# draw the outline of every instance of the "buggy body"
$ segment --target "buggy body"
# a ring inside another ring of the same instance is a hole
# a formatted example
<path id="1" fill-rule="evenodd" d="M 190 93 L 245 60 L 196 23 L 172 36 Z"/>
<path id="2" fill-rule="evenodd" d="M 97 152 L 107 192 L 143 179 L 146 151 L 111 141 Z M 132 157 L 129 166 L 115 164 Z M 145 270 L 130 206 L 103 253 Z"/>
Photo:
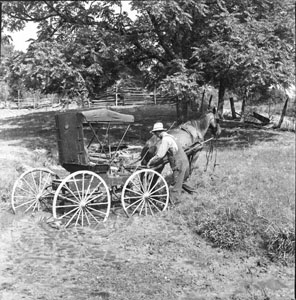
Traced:
<path id="1" fill-rule="evenodd" d="M 50 169 L 36 168 L 24 172 L 17 180 L 14 185 L 12 195 L 12 207 L 14 212 L 18 210 L 33 211 L 46 207 L 51 209 L 54 220 L 61 221 L 64 227 L 81 225 L 82 226 L 97 224 L 108 219 L 111 209 L 120 204 L 127 216 L 137 215 L 153 215 L 167 208 L 169 201 L 169 190 L 168 185 L 163 176 L 154 170 L 150 169 L 141 169 L 140 165 L 131 167 L 120 156 L 120 150 L 128 147 L 122 143 L 129 129 L 134 122 L 134 116 L 120 113 L 107 109 L 95 109 L 95 110 L 63 112 L 55 116 L 59 162 L 62 167 L 71 174 L 61 178 Z M 113 126 L 117 135 L 123 133 L 121 137 L 112 138 L 110 133 Z"/>

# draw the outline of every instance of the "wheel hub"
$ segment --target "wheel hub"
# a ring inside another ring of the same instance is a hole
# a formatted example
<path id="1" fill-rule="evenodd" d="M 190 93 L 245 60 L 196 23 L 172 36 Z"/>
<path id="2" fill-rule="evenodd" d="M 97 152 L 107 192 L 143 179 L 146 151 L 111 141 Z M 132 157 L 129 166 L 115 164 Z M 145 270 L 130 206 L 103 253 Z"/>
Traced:
<path id="1" fill-rule="evenodd" d="M 144 201 L 145 200 L 150 197 L 150 193 L 148 192 L 144 192 L 143 197 Z"/>
<path id="2" fill-rule="evenodd" d="M 84 208 L 86 205 L 86 200 L 83 200 L 81 201 L 79 206 L 81 207 L 79 208 Z"/>

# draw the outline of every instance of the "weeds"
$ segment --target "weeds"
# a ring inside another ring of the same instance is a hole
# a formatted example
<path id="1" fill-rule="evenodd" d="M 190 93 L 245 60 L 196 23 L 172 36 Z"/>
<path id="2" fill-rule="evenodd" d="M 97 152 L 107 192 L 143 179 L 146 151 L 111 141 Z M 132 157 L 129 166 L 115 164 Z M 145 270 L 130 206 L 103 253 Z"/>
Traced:
<path id="1" fill-rule="evenodd" d="M 290 200 L 295 198 L 295 169 L 294 144 L 288 146 L 285 140 L 285 147 L 281 147 L 282 141 L 275 140 L 269 143 L 259 144 L 242 150 L 238 149 L 227 149 L 219 153 L 220 165 L 215 172 L 215 177 L 205 173 L 196 172 L 195 182 L 199 186 L 197 195 L 193 199 L 187 200 L 178 211 L 192 231 L 208 241 L 214 246 L 232 251 L 243 250 L 250 254 L 263 254 L 274 261 L 288 262 L 295 253 L 295 233 L 294 229 L 295 211 L 294 202 Z M 200 164 L 203 164 L 201 156 Z"/>

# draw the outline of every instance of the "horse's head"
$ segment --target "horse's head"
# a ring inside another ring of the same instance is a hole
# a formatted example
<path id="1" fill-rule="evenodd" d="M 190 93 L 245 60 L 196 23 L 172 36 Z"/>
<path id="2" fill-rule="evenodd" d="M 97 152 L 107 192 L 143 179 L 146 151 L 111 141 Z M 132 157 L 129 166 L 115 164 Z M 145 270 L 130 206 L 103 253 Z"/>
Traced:
<path id="1" fill-rule="evenodd" d="M 218 136 L 221 134 L 221 128 L 219 122 L 220 120 L 218 112 L 216 108 L 214 107 L 209 109 L 208 110 L 208 115 L 210 119 L 209 120 L 209 126 L 213 135 L 217 137 Z"/>

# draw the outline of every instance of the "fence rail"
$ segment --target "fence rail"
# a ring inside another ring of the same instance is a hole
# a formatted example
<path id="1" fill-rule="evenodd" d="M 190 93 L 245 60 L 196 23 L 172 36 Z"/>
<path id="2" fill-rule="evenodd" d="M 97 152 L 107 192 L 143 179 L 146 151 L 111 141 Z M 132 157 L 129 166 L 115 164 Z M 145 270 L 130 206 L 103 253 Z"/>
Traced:
<path id="1" fill-rule="evenodd" d="M 87 99 L 87 101 L 84 100 L 83 105 L 94 108 L 96 107 L 113 106 L 127 106 L 131 105 L 135 106 L 140 105 L 168 104 L 176 104 L 175 98 L 169 95 L 162 95 L 154 93 L 150 93 L 142 89 L 136 88 L 128 88 L 126 89 L 119 89 L 121 90 L 111 89 L 106 92 L 97 95 L 92 99 Z M 73 100 L 66 98 L 60 98 L 53 96 L 49 97 L 36 97 L 16 98 L 10 103 L 10 107 L 19 108 L 17 109 L 30 108 L 35 109 L 47 107 L 66 106 L 70 104 Z M 79 101 L 78 102 L 83 99 L 75 99 Z"/>
<path id="2" fill-rule="evenodd" d="M 132 88 L 122 89 L 118 90 L 113 88 L 106 93 L 98 94 L 95 98 L 90 100 L 90 104 L 92 107 L 108 105 L 108 106 L 129 105 L 142 105 L 165 104 L 174 104 L 175 101 L 174 97 L 167 95 L 162 95 L 154 93 L 150 93 L 142 89 L 136 88 Z"/>

